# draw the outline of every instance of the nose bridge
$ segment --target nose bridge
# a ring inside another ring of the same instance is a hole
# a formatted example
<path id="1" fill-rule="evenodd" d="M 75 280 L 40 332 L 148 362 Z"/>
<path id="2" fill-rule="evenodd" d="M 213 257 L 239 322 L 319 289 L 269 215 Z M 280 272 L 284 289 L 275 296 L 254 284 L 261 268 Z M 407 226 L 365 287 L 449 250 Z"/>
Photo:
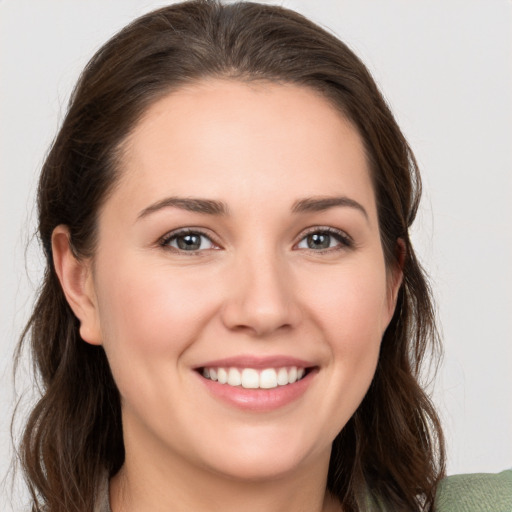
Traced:
<path id="1" fill-rule="evenodd" d="M 236 256 L 230 282 L 230 291 L 224 309 L 224 323 L 230 328 L 247 330 L 258 336 L 266 335 L 285 327 L 293 327 L 298 321 L 300 315 L 286 258 L 268 244 L 262 243 L 251 245 L 251 250 L 241 251 Z"/>

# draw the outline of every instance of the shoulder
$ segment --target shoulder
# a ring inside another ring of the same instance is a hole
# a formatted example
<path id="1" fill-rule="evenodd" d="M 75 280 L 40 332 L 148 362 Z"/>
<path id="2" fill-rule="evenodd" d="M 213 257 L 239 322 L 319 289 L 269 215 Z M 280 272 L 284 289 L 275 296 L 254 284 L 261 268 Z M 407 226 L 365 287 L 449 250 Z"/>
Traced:
<path id="1" fill-rule="evenodd" d="M 490 474 L 484 473 L 456 475 L 445 478 L 440 484 L 436 498 L 436 511 L 441 512 L 512 512 L 512 469 L 496 474 Z"/>

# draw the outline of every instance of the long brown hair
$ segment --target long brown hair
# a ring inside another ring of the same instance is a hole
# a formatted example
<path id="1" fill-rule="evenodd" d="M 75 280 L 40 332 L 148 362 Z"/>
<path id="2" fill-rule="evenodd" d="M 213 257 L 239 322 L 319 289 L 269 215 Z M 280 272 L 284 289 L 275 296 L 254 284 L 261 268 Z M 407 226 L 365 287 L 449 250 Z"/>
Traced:
<path id="1" fill-rule="evenodd" d="M 432 404 L 418 382 L 422 359 L 438 346 L 430 291 L 409 239 L 408 229 L 415 218 L 422 187 L 414 156 L 367 69 L 343 42 L 295 12 L 275 6 L 246 3 L 223 5 L 217 1 L 199 0 L 176 4 L 142 16 L 118 33 L 98 51 L 84 70 L 71 96 L 68 112 L 44 164 L 38 190 L 39 236 L 46 258 L 46 271 L 38 299 L 17 351 L 29 340 L 42 394 L 26 424 L 19 452 L 35 511 L 60 512 L 91 512 L 100 480 L 117 473 L 124 461 L 120 398 L 102 347 L 89 345 L 80 339 L 77 320 L 64 298 L 52 261 L 51 234 L 58 224 L 68 225 L 72 249 L 79 259 L 95 253 L 97 213 L 117 181 L 119 148 L 150 104 L 184 84 L 215 76 L 245 81 L 262 80 L 298 84 L 321 92 L 359 130 L 369 159 L 376 194 L 382 244 L 388 266 L 397 264 L 397 239 L 405 245 L 404 280 L 400 290 L 395 314 L 383 337 L 379 361 L 373 382 L 361 405 L 334 441 L 328 476 L 328 489 L 340 500 L 346 512 L 363 510 L 368 496 L 392 510 L 433 510 L 436 486 L 444 472 L 444 447 L 441 426 Z"/>

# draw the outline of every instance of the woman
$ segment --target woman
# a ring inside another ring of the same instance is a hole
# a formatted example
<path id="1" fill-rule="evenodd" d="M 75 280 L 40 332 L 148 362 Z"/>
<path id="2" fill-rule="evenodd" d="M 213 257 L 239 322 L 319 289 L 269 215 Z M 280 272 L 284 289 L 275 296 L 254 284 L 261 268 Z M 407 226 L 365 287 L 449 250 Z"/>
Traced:
<path id="1" fill-rule="evenodd" d="M 342 43 L 292 11 L 253 4 L 220 5 L 212 2 L 189 2 L 142 16 L 112 39 L 92 59 L 77 85 L 65 120 L 42 170 L 38 196 L 39 230 L 48 265 L 43 288 L 27 330 L 45 391 L 27 423 L 21 452 L 36 510 L 63 511 L 120 510 L 364 510 L 372 506 L 395 510 L 433 509 L 437 486 L 444 473 L 443 439 L 436 413 L 416 379 L 424 353 L 435 346 L 436 334 L 428 288 L 407 234 L 419 202 L 420 183 L 414 157 L 365 67 Z"/>

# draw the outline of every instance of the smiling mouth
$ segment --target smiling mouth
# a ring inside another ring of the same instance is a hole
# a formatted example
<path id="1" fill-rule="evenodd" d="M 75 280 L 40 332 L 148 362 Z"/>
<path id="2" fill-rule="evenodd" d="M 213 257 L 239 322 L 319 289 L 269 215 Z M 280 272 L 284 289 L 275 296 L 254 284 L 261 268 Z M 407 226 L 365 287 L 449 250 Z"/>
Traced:
<path id="1" fill-rule="evenodd" d="M 248 389 L 271 389 L 292 384 L 304 378 L 310 369 L 302 367 L 292 366 L 291 367 L 269 368 L 264 369 L 227 367 L 204 367 L 199 370 L 201 375 L 206 379 L 230 386 Z"/>

